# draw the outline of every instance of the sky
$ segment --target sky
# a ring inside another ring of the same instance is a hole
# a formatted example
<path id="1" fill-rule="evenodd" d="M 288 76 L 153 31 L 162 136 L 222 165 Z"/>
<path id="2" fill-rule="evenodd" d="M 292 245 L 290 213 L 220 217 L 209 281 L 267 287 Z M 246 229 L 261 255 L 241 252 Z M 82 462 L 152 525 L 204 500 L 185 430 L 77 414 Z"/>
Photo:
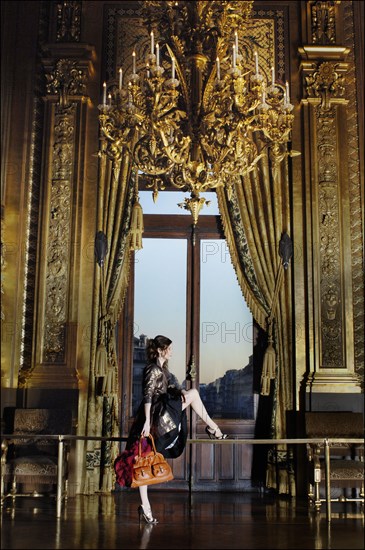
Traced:
<path id="1" fill-rule="evenodd" d="M 201 245 L 200 356 L 196 361 L 200 366 L 200 383 L 209 383 L 222 376 L 228 369 L 240 369 L 247 365 L 252 351 L 252 315 L 248 309 L 237 281 L 225 240 L 202 240 Z M 185 349 L 186 337 L 186 273 L 187 241 L 183 239 L 159 239 L 143 238 L 143 249 L 138 251 L 135 256 L 135 303 L 134 336 L 145 334 L 150 338 L 160 334 L 167 336 L 173 341 L 173 354 L 168 365 L 181 382 L 185 379 L 186 365 Z M 173 213 L 177 202 L 182 202 L 184 193 L 162 191 L 158 198 L 159 205 L 157 209 L 159 213 Z M 150 193 L 140 193 L 140 202 L 145 213 L 157 212 Z M 218 213 L 216 203 L 211 205 L 204 213 L 213 215 Z M 186 213 L 178 208 L 175 213 Z"/>

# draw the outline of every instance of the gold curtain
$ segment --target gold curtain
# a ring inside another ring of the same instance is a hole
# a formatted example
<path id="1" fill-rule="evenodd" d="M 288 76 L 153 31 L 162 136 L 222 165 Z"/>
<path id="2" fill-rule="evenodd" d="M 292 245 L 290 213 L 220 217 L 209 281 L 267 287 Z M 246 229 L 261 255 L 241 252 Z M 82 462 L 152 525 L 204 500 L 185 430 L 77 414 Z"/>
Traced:
<path id="1" fill-rule="evenodd" d="M 121 153 L 114 154 L 116 150 L 107 149 L 104 141 L 100 152 L 98 201 L 98 227 L 95 246 L 97 260 L 96 265 L 93 301 L 93 329 L 91 339 L 91 353 L 86 424 L 86 436 L 119 437 L 118 387 L 118 373 L 115 334 L 115 327 L 122 308 L 128 283 L 130 263 L 130 229 L 133 197 L 135 188 L 135 177 L 129 152 L 125 150 Z M 88 441 L 86 449 L 86 474 L 83 493 L 90 494 L 96 491 L 109 492 L 114 488 L 114 477 L 113 462 L 119 451 L 119 444 L 115 442 L 104 442 Z"/>
<path id="2" fill-rule="evenodd" d="M 229 200 L 223 188 L 217 189 L 220 211 L 226 238 L 237 277 L 244 296 L 256 322 L 268 333 L 269 346 L 266 352 L 261 380 L 261 400 L 272 392 L 273 405 L 270 438 L 287 438 L 287 428 L 286 424 L 287 412 L 292 409 L 292 393 L 293 389 L 291 357 L 291 336 L 292 324 L 290 274 L 290 268 L 286 264 L 284 269 L 279 249 L 283 235 L 290 236 L 289 186 L 287 152 L 274 144 L 270 151 L 265 153 L 258 167 L 237 182 Z M 278 446 L 269 456 L 266 472 L 266 486 L 277 489 L 280 493 L 295 495 L 295 485 L 290 451 L 284 446 Z"/>

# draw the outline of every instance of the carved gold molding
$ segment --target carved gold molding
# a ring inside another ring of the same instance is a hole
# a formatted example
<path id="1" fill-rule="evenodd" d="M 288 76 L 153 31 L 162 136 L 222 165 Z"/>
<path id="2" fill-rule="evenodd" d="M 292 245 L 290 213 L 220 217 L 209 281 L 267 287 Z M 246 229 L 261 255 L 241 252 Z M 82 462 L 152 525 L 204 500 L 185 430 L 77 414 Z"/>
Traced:
<path id="1" fill-rule="evenodd" d="M 350 64 L 347 76 L 347 97 L 349 101 L 347 109 L 348 119 L 348 182 L 350 201 L 351 253 L 351 261 L 353 298 L 353 305 L 355 360 L 355 371 L 362 382 L 362 389 L 364 392 L 365 319 L 364 312 L 364 226 L 363 221 L 364 217 L 362 189 L 363 177 L 361 176 L 360 157 L 362 153 L 360 146 L 361 117 L 365 114 L 361 110 L 361 101 L 357 96 L 357 77 L 355 59 L 356 49 L 354 35 L 354 6 L 352 1 L 345 1 L 342 22 L 344 30 L 344 45 L 349 47 L 350 51 L 348 58 Z"/>
<path id="2" fill-rule="evenodd" d="M 320 174 L 318 210 L 319 216 L 320 271 L 321 317 L 322 367 L 343 368 L 343 356 L 342 352 L 344 320 L 341 306 L 341 261 L 340 254 L 341 246 L 339 232 L 333 229 L 340 226 L 340 210 L 338 194 L 338 181 L 335 175 L 337 171 L 334 127 L 335 119 L 318 122 L 318 166 L 325 166 L 324 173 Z"/>
<path id="3" fill-rule="evenodd" d="M 47 252 L 46 285 L 45 293 L 46 297 L 45 308 L 43 362 L 65 362 L 65 326 L 68 315 L 69 271 L 69 264 L 72 217 L 72 200 L 71 196 L 73 169 L 73 159 L 75 143 L 75 117 L 76 111 L 74 103 L 66 113 L 56 105 L 55 110 L 54 139 L 53 147 L 52 164 L 53 170 L 50 194 Z"/>
<path id="4" fill-rule="evenodd" d="M 46 88 L 48 94 L 58 94 L 60 106 L 64 109 L 69 106 L 69 96 L 80 95 L 85 95 L 87 74 L 86 71 L 78 67 L 78 62 L 67 59 L 59 59 L 54 68 L 50 73 L 46 74 L 47 82 Z"/>
<path id="5" fill-rule="evenodd" d="M 67 1 L 57 2 L 56 37 L 57 42 L 79 42 L 81 30 L 81 22 L 82 2 L 79 0 L 75 1 L 69 0 Z"/>
<path id="6" fill-rule="evenodd" d="M 4 237 L 3 239 L 4 231 L 4 222 L 2 212 L 1 215 L 1 242 L 0 261 L 1 273 L 4 274 L 7 265 L 6 258 L 6 243 Z M 3 309 L 3 302 L 1 299 L 1 313 L 0 317 L 2 322 L 5 319 L 5 315 Z M 3 278 L 3 276 L 2 275 L 1 280 L 1 286 L 0 290 L 1 298 L 4 293 Z"/>
<path id="7" fill-rule="evenodd" d="M 336 5 L 341 3 L 337 1 L 316 1 L 309 1 L 308 4 L 310 12 L 311 34 L 311 40 L 313 44 L 335 44 L 336 40 Z"/>
<path id="8" fill-rule="evenodd" d="M 343 97 L 345 92 L 343 71 L 344 71 L 343 63 L 338 71 L 339 64 L 327 61 L 318 65 L 316 69 L 306 76 L 306 87 L 307 97 L 312 98 L 321 98 L 320 109 L 322 111 L 329 111 L 331 102 L 333 103 L 333 99 L 336 98 Z"/>

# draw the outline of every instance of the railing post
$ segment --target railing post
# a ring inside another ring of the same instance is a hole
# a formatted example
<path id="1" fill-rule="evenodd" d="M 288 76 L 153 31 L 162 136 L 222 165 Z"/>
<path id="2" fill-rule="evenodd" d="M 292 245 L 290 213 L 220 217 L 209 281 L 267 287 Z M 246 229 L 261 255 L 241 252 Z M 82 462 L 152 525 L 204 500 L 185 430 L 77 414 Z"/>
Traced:
<path id="1" fill-rule="evenodd" d="M 58 450 L 58 456 L 57 479 L 57 485 L 56 508 L 56 516 L 58 519 L 61 515 L 61 511 L 63 494 L 63 462 L 64 446 L 63 437 L 59 435 Z"/>
<path id="2" fill-rule="evenodd" d="M 330 472 L 330 452 L 329 441 L 326 437 L 324 444 L 325 456 L 325 473 L 326 495 L 326 517 L 328 522 L 332 521 L 331 520 L 331 495 Z"/>
<path id="3" fill-rule="evenodd" d="M 1 506 L 3 505 L 3 501 L 5 497 L 5 483 L 4 479 L 5 473 L 6 463 L 8 448 L 8 443 L 4 438 L 1 443 L 1 453 L 2 451 L 1 460 Z"/>

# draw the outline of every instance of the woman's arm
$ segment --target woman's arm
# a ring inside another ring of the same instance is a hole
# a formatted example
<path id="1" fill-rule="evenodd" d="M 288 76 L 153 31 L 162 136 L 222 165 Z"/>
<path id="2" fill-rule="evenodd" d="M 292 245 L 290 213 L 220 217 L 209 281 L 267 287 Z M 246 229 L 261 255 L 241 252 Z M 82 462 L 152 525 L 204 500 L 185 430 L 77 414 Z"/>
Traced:
<path id="1" fill-rule="evenodd" d="M 150 418 L 151 408 L 151 404 L 152 403 L 148 402 L 144 404 L 145 420 L 145 422 L 142 429 L 141 435 L 147 437 L 150 433 L 151 422 Z"/>

